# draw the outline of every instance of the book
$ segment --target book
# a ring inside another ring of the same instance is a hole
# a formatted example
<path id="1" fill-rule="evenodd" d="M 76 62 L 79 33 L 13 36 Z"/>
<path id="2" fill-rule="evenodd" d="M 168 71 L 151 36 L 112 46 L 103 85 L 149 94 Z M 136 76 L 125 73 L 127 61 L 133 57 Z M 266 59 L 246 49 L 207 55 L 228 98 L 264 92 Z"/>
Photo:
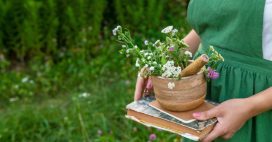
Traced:
<path id="1" fill-rule="evenodd" d="M 210 109 L 216 105 L 214 102 L 207 101 L 197 108 L 186 112 L 173 112 L 163 109 L 156 100 L 154 96 L 144 96 L 141 100 L 133 102 L 127 105 L 126 110 L 127 108 L 127 113 L 126 118 L 127 118 L 142 124 L 148 127 L 152 127 L 174 133 L 195 141 L 197 141 L 205 137 L 213 128 L 217 121 L 215 118 L 203 121 L 196 120 L 192 117 L 192 113 L 195 112 L 204 111 Z"/>

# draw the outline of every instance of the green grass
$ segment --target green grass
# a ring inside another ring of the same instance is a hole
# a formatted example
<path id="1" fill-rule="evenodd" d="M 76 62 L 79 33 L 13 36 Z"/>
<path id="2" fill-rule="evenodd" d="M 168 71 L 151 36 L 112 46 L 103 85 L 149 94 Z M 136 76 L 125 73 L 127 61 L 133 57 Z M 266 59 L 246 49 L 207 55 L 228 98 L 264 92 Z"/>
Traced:
<path id="1" fill-rule="evenodd" d="M 80 93 L 58 96 L 53 98 L 44 96 L 42 100 L 33 99 L 32 101 L 24 102 L 19 100 L 11 103 L 1 110 L 0 123 L 0 141 L 38 141 L 42 142 L 55 141 L 106 141 L 104 142 L 111 141 L 148 141 L 148 135 L 155 132 L 158 136 L 159 141 L 167 141 L 172 140 L 177 137 L 172 134 L 164 133 L 154 129 L 150 129 L 128 120 L 124 117 L 125 113 L 125 105 L 132 101 L 133 88 L 134 84 L 127 81 L 117 80 L 111 83 L 98 81 L 88 85 L 90 86 L 88 94 L 84 96 Z"/>
<path id="2" fill-rule="evenodd" d="M 9 142 L 76 142 L 80 141 L 85 142 L 129 142 L 148 141 L 150 133 L 155 133 L 157 137 L 156 141 L 177 141 L 179 137 L 175 135 L 146 127 L 125 118 L 124 116 L 126 112 L 125 106 L 133 100 L 133 94 L 134 90 L 136 73 L 129 61 L 125 61 L 117 54 L 113 54 L 110 49 L 116 47 L 110 47 L 102 53 L 105 55 L 94 58 L 91 62 L 75 57 L 70 57 L 56 64 L 50 64 L 50 61 L 43 65 L 39 62 L 33 61 L 33 63 L 21 68 L 19 71 L 13 70 L 7 71 L 3 71 L 1 77 L 1 82 L 0 125 L 0 141 Z"/>

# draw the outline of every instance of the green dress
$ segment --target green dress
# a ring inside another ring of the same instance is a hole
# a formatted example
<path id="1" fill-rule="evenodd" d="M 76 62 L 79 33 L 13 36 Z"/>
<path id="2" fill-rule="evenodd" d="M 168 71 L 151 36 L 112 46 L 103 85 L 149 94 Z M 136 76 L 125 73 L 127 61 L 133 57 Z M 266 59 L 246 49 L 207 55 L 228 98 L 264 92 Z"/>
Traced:
<path id="1" fill-rule="evenodd" d="M 223 63 L 218 66 L 217 70 L 220 74 L 219 78 L 210 82 L 208 89 L 208 99 L 219 102 L 234 98 L 245 98 L 251 96 L 272 86 L 272 62 L 267 60 L 263 59 L 262 46 L 263 17 L 265 2 L 265 0 L 191 0 L 188 9 L 188 20 L 191 25 L 200 36 L 201 38 L 202 47 L 198 50 L 197 55 L 202 53 L 209 48 L 210 45 L 214 46 L 217 51 L 221 53 L 225 60 Z M 247 121 L 245 125 L 228 141 L 235 142 L 272 142 L 272 111 L 267 111 Z M 218 139 L 215 141 L 225 141 L 222 139 Z"/>

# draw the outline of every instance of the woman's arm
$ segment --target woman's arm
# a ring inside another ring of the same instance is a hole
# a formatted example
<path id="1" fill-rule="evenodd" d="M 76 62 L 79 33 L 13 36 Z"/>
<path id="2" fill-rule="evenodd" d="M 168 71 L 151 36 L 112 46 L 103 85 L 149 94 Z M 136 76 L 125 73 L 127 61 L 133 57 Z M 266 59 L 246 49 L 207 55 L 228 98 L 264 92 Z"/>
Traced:
<path id="1" fill-rule="evenodd" d="M 248 98 L 247 99 L 248 104 L 251 104 L 251 109 L 250 114 L 251 116 L 255 116 L 259 114 L 268 110 L 272 109 L 272 87 L 269 88 L 259 93 Z"/>
<path id="2" fill-rule="evenodd" d="M 191 30 L 191 31 L 188 35 L 183 38 L 183 41 L 190 46 L 189 47 L 190 52 L 192 52 L 194 54 L 197 50 L 199 46 L 200 42 L 200 38 L 197 33 L 193 30 Z"/>
<path id="3" fill-rule="evenodd" d="M 150 79 L 148 83 L 147 81 L 149 80 L 143 78 L 140 76 L 138 76 L 135 89 L 134 95 L 134 99 L 135 101 L 138 100 L 142 97 L 143 91 L 147 86 L 148 91 L 149 90 L 152 89 L 152 85 Z M 193 30 L 186 35 L 183 39 L 184 42 L 189 45 L 189 50 L 194 54 L 197 50 L 200 43 L 200 39 L 196 32 Z"/>

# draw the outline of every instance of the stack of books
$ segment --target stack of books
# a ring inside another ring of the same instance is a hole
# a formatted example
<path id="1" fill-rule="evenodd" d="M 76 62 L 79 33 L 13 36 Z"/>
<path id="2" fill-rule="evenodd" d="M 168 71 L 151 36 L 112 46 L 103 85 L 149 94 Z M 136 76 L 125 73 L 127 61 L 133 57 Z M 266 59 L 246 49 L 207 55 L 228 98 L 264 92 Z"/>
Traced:
<path id="1" fill-rule="evenodd" d="M 193 118 L 192 114 L 195 112 L 200 112 L 205 111 L 210 109 L 217 104 L 212 102 L 207 101 L 197 108 L 189 111 L 183 112 L 173 112 L 163 109 L 155 99 L 155 97 L 150 95 L 151 96 L 144 96 L 141 100 L 133 102 L 127 105 L 127 118 L 142 124 L 146 126 L 156 128 L 170 132 L 175 133 L 192 140 L 197 141 L 205 137 L 213 128 L 217 121 L 215 118 L 203 121 L 200 121 Z"/>

